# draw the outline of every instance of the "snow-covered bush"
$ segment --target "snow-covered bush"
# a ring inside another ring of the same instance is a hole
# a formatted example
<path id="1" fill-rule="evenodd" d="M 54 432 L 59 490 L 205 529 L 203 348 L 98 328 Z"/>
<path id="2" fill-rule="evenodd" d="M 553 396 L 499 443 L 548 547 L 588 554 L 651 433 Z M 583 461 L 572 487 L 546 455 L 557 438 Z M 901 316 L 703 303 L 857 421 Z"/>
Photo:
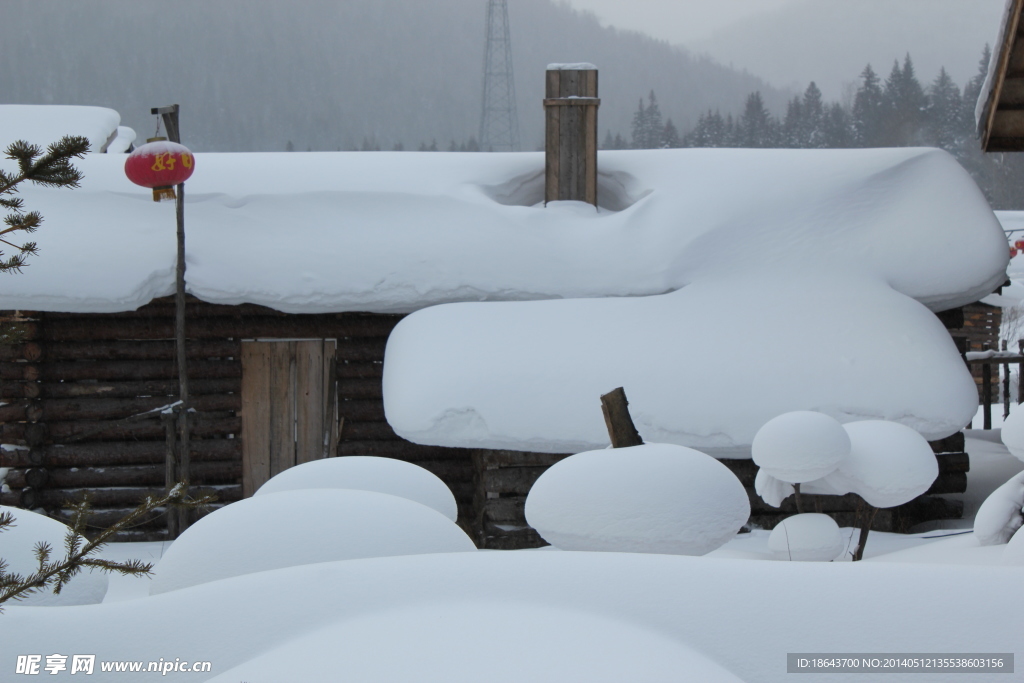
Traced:
<path id="1" fill-rule="evenodd" d="M 373 491 L 405 498 L 433 508 L 454 522 L 457 518 L 457 506 L 454 496 L 442 480 L 427 470 L 414 464 L 394 459 L 368 456 L 347 456 L 310 461 L 285 470 L 270 479 L 256 491 L 255 496 L 292 490 L 307 489 L 351 489 Z"/>
<path id="2" fill-rule="evenodd" d="M 784 439 L 777 435 L 783 430 L 773 430 L 767 434 L 774 439 L 774 460 L 768 460 L 762 455 L 759 462 L 755 451 L 755 463 L 772 462 L 774 469 L 762 464 L 755 481 L 755 489 L 765 502 L 776 507 L 794 490 L 791 484 L 806 484 L 804 491 L 837 495 L 856 493 L 871 505 L 878 508 L 893 507 L 907 502 L 927 491 L 938 476 L 938 463 L 928 442 L 916 431 L 899 423 L 877 420 L 855 422 L 839 426 L 847 438 L 844 443 L 824 420 L 811 420 L 802 418 L 783 423 L 788 429 Z M 813 453 L 828 452 L 826 457 L 819 456 L 817 472 L 825 471 L 837 452 L 845 452 L 824 476 L 810 477 L 815 465 Z M 807 444 L 818 444 L 818 450 L 799 447 L 801 430 L 806 427 Z M 783 445 L 791 441 L 794 454 L 787 459 Z M 779 417 L 813 415 L 815 413 L 790 413 Z M 759 431 L 755 444 L 762 437 Z"/>
<path id="3" fill-rule="evenodd" d="M 14 517 L 14 524 L 0 533 L 0 556 L 7 564 L 5 573 L 28 576 L 39 570 L 39 563 L 35 550 L 38 544 L 47 543 L 52 550 L 51 561 L 62 557 L 65 549 L 65 540 L 70 530 L 65 524 L 40 514 L 24 509 L 0 506 L 0 514 L 7 513 Z M 107 591 L 108 579 L 106 574 L 94 569 L 85 569 L 65 585 L 58 595 L 48 588 L 31 593 L 11 604 L 19 606 L 62 606 L 101 603 Z"/>
<path id="4" fill-rule="evenodd" d="M 780 415 L 763 425 L 754 437 L 751 448 L 752 458 L 762 471 L 776 479 L 791 484 L 803 483 L 824 477 L 834 471 L 851 450 L 850 439 L 840 423 L 828 415 L 810 411 L 796 411 Z"/>
<path id="5" fill-rule="evenodd" d="M 981 545 L 995 545 L 1008 543 L 1012 537 L 1021 535 L 1015 533 L 1024 523 L 1024 472 L 1021 472 L 992 492 L 981 505 L 975 517 L 974 535 Z"/>
<path id="6" fill-rule="evenodd" d="M 155 594 L 239 575 L 291 566 L 339 560 L 389 556 L 472 551 L 476 547 L 462 529 L 436 510 L 404 498 L 377 492 L 342 489 L 304 489 L 255 496 L 218 509 L 189 528 L 169 547 L 156 567 L 150 593 Z"/>
<path id="7" fill-rule="evenodd" d="M 770 534 L 768 541 L 768 547 L 775 559 L 797 561 L 832 561 L 842 553 L 844 545 L 841 533 L 835 521 L 827 515 L 818 513 L 806 513 L 792 516 L 779 523 Z"/>
<path id="8" fill-rule="evenodd" d="M 843 425 L 852 443 L 849 456 L 843 459 L 835 471 L 822 479 L 839 495 L 854 492 L 875 508 L 886 508 L 901 505 L 926 492 L 938 476 L 938 464 L 930 445 L 918 432 L 902 424 L 879 420 L 869 420 Z"/>
<path id="9" fill-rule="evenodd" d="M 589 451 L 574 455 L 553 465 L 534 484 L 527 498 L 525 512 L 527 521 L 546 541 L 563 550 L 576 550 L 703 555 L 721 546 L 736 534 L 749 517 L 749 500 L 743 486 L 730 470 L 715 459 L 701 452 L 677 445 L 648 443 L 640 446 Z"/>
<path id="10" fill-rule="evenodd" d="M 760 467 L 755 479 L 755 491 L 767 504 L 777 507 L 802 484 L 807 493 L 840 495 L 854 492 L 876 510 L 901 505 L 926 492 L 938 476 L 938 464 L 930 445 L 918 432 L 900 423 L 878 420 L 860 421 L 841 425 L 830 417 L 809 412 L 796 412 L 782 415 L 765 424 L 755 437 L 752 448 L 755 461 Z M 854 552 L 854 560 L 861 559 L 874 511 L 862 525 L 859 545 Z M 846 438 L 839 436 L 836 425 Z"/>
<path id="11" fill-rule="evenodd" d="M 1002 441 L 1012 455 L 1024 461 L 1024 410 L 1018 410 L 1012 412 L 1004 422 L 1001 431 L 1001 437 Z"/>

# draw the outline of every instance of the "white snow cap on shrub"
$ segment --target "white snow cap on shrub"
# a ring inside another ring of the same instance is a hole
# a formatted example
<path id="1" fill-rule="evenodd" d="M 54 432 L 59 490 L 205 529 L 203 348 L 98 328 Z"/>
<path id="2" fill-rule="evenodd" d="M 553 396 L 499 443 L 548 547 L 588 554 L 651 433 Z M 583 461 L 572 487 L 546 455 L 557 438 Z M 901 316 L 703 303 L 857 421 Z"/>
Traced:
<path id="1" fill-rule="evenodd" d="M 753 459 L 758 466 L 776 479 L 791 483 L 802 483 L 821 478 L 834 471 L 851 450 L 850 439 L 838 420 L 822 413 L 810 411 L 794 411 L 777 416 L 762 426 L 753 439 L 751 450 Z"/>
<path id="2" fill-rule="evenodd" d="M 795 487 L 791 484 L 780 480 L 767 473 L 765 469 L 760 468 L 756 474 L 754 487 L 756 492 L 766 504 L 779 508 L 784 500 L 795 492 Z"/>
<path id="3" fill-rule="evenodd" d="M 835 521 L 827 515 L 818 513 L 806 513 L 792 516 L 780 522 L 772 531 L 768 540 L 768 547 L 776 559 L 798 561 L 832 561 L 842 553 L 844 545 L 841 533 Z"/>
<path id="4" fill-rule="evenodd" d="M 1001 431 L 1001 440 L 1013 456 L 1024 461 L 1024 410 L 1014 410 L 1004 422 Z"/>
<path id="5" fill-rule="evenodd" d="M 868 420 L 843 425 L 851 441 L 851 453 L 842 460 L 837 470 L 824 478 L 825 482 L 839 493 L 856 493 L 871 505 L 882 509 L 903 504 L 926 492 L 938 476 L 938 464 L 930 445 L 917 431 L 898 423 L 878 420 Z"/>
<path id="6" fill-rule="evenodd" d="M 31 511 L 19 508 L 0 506 L 0 513 L 9 512 L 14 516 L 14 525 L 0 532 L 0 558 L 8 562 L 7 573 L 27 576 L 38 570 L 38 562 L 34 550 L 38 543 L 48 543 L 51 548 L 50 561 L 60 561 L 66 557 L 65 540 L 70 528 L 61 522 Z M 98 570 L 86 568 L 69 581 L 58 595 L 53 594 L 52 588 L 45 588 L 22 599 L 7 601 L 6 606 L 65 606 L 101 603 L 108 589 L 108 575 Z"/>
<path id="7" fill-rule="evenodd" d="M 475 545 L 460 528 L 436 510 L 404 498 L 376 492 L 344 489 L 305 489 L 256 496 L 228 505 L 201 519 L 182 534 L 168 549 L 155 569 L 150 594 L 156 594 L 230 577 L 284 567 L 339 560 L 389 556 L 472 551 Z"/>
<path id="8" fill-rule="evenodd" d="M 582 452 L 561 461 L 547 470 L 532 487 L 525 505 L 526 520 L 546 541 L 563 550 L 578 550 L 703 555 L 721 546 L 736 534 L 750 516 L 749 500 L 741 483 L 729 469 L 712 457 L 693 449 L 669 444 L 646 444 L 639 446 Z"/>
<path id="9" fill-rule="evenodd" d="M 395 459 L 369 456 L 345 456 L 335 458 L 319 459 L 292 467 L 274 476 L 256 491 L 256 496 L 290 490 L 335 488 L 374 491 L 408 499 L 433 508 L 454 522 L 457 518 L 457 506 L 454 496 L 442 480 L 427 470 L 414 464 Z"/>
<path id="10" fill-rule="evenodd" d="M 1021 472 L 992 492 L 981 505 L 975 517 L 974 535 L 981 545 L 995 545 L 1007 543 L 1024 522 L 1024 472 Z"/>

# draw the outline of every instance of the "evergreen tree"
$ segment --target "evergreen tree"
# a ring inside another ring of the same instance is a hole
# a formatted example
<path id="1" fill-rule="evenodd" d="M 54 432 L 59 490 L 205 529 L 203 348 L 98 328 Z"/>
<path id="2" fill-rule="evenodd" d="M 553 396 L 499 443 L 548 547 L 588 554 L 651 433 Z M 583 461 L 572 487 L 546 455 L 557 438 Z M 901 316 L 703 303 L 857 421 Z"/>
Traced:
<path id="1" fill-rule="evenodd" d="M 881 145 L 883 106 L 884 95 L 879 78 L 869 63 L 861 73 L 861 85 L 855 96 L 852 115 L 855 134 L 855 145 L 862 147 L 872 147 Z"/>
<path id="2" fill-rule="evenodd" d="M 788 103 L 786 116 L 783 122 L 780 137 L 780 146 L 787 148 L 798 148 L 803 146 L 802 133 L 805 127 L 803 119 L 803 107 L 801 98 L 795 97 Z"/>
<path id="3" fill-rule="evenodd" d="M 910 56 L 907 53 L 902 69 L 898 62 L 894 62 L 893 69 L 885 85 L 883 101 L 884 117 L 884 130 L 882 138 L 883 143 L 888 146 L 903 146 L 921 143 L 920 136 L 926 105 L 926 99 L 922 88 L 916 77 Z"/>
<path id="4" fill-rule="evenodd" d="M 610 129 L 608 129 L 605 137 L 599 148 L 603 150 L 614 149 L 614 140 Z"/>
<path id="5" fill-rule="evenodd" d="M 822 130 L 824 137 L 824 147 L 831 148 L 850 148 L 856 146 L 856 130 L 851 117 L 839 102 L 834 102 L 828 109 L 823 120 Z"/>
<path id="6" fill-rule="evenodd" d="M 71 162 L 73 158 L 83 158 L 89 147 L 87 138 L 75 136 L 66 136 L 57 142 L 49 145 L 45 153 L 41 148 L 21 140 L 12 143 L 5 151 L 5 157 L 18 163 L 18 171 L 13 174 L 0 169 L 0 206 L 9 211 L 4 220 L 6 227 L 0 228 L 0 243 L 16 250 L 6 260 L 0 246 L 0 272 L 20 272 L 28 256 L 38 254 L 35 242 L 26 242 L 20 245 L 11 242 L 15 233 L 31 234 L 37 230 L 43 219 L 37 211 L 23 213 L 24 203 L 20 197 L 15 197 L 18 185 L 26 181 L 49 187 L 78 187 L 83 175 Z"/>
<path id="7" fill-rule="evenodd" d="M 664 127 L 661 138 L 662 140 L 662 146 L 665 148 L 678 148 L 682 146 L 682 141 L 677 130 L 672 121 L 669 117 Z"/>
<path id="8" fill-rule="evenodd" d="M 646 148 L 651 149 L 661 148 L 663 145 L 662 135 L 664 130 L 664 125 L 662 115 L 653 90 L 649 92 L 648 105 L 646 112 Z"/>
<path id="9" fill-rule="evenodd" d="M 743 114 L 740 119 L 738 126 L 738 140 L 739 146 L 753 148 L 773 147 L 775 143 L 775 122 L 765 107 L 759 90 L 749 95 L 746 101 Z"/>
<path id="10" fill-rule="evenodd" d="M 642 98 L 639 103 L 638 109 L 634 114 L 632 125 L 632 147 L 638 149 L 653 149 L 662 147 L 662 135 L 664 127 L 661 114 L 654 91 L 649 92 L 648 104 L 645 108 Z"/>
<path id="11" fill-rule="evenodd" d="M 955 150 L 963 134 L 962 99 L 960 91 L 943 67 L 939 74 L 930 86 L 928 95 L 927 118 L 931 136 L 931 143 L 951 152 Z"/>
<path id="12" fill-rule="evenodd" d="M 632 142 L 632 147 L 636 149 L 642 148 L 645 141 L 646 125 L 647 117 L 645 108 L 643 98 L 639 99 L 638 110 L 634 113 L 631 126 Z"/>
<path id="13" fill-rule="evenodd" d="M 726 146 L 725 131 L 725 121 L 719 112 L 710 110 L 705 114 L 701 115 L 695 128 L 684 137 L 683 145 L 687 147 L 705 147 L 712 148 Z"/>
<path id="14" fill-rule="evenodd" d="M 804 94 L 802 104 L 802 124 L 800 128 L 801 147 L 810 148 L 821 148 L 827 146 L 826 135 L 824 130 L 825 124 L 825 107 L 820 90 L 812 80 Z"/>

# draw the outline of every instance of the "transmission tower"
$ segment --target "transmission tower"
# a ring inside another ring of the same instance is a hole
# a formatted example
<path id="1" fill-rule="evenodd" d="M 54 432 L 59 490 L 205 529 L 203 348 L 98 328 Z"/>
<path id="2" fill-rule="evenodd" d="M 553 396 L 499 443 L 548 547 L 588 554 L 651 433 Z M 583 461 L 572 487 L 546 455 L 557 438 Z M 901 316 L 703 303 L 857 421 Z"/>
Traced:
<path id="1" fill-rule="evenodd" d="M 519 151 L 519 129 L 516 108 L 512 58 L 508 16 L 507 0 L 488 0 L 482 112 L 479 137 L 481 151 Z"/>

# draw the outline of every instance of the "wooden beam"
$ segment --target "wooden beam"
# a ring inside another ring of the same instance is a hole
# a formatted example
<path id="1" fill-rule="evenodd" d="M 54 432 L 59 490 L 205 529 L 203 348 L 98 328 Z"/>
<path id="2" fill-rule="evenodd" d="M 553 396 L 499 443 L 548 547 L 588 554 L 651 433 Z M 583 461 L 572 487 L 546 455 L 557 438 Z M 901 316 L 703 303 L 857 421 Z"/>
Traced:
<path id="1" fill-rule="evenodd" d="M 631 418 L 628 408 L 628 402 L 623 388 L 619 387 L 600 397 L 604 416 L 611 443 L 614 448 L 637 446 L 644 443 L 637 431 Z"/>
<path id="2" fill-rule="evenodd" d="M 998 137 L 993 129 L 1003 86 L 1006 78 L 1011 56 L 1012 47 L 1015 42 L 1020 25 L 1021 10 L 1024 5 L 1024 0 L 1014 0 L 1008 11 L 1006 19 L 1006 32 L 1003 38 L 1003 43 L 996 47 L 996 54 L 992 57 L 998 60 L 993 83 L 987 100 L 983 109 L 981 124 L 981 146 L 984 151 L 992 151 L 989 144 L 992 137 Z"/>

